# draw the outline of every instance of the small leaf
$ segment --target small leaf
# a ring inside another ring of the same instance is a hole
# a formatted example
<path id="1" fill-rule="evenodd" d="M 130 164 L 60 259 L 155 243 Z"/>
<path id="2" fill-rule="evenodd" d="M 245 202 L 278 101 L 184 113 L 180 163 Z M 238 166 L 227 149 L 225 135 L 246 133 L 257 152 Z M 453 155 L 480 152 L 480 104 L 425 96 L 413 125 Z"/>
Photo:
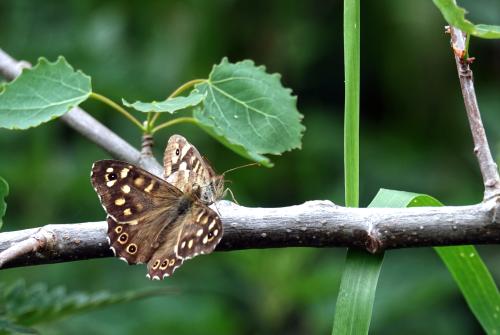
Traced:
<path id="1" fill-rule="evenodd" d="M 53 63 L 48 62 L 45 58 L 40 58 L 38 64 L 31 69 L 24 69 L 22 73 L 17 79 L 5 86 L 4 90 L 0 94 L 0 127 L 11 129 L 25 129 L 40 125 L 64 114 L 87 99 L 91 93 L 91 78 L 80 71 L 75 71 L 66 61 L 63 57 L 59 57 L 57 61 Z"/>
<path id="2" fill-rule="evenodd" d="M 475 25 L 469 20 L 465 19 L 465 14 L 468 12 L 463 8 L 458 6 L 455 0 L 433 0 L 434 4 L 438 7 L 445 19 L 449 24 L 456 27 L 465 32 L 478 37 L 488 39 L 496 39 L 500 38 L 500 26 L 496 25 L 491 25 L 479 24 Z"/>
<path id="3" fill-rule="evenodd" d="M 7 205 L 4 199 L 6 198 L 9 192 L 9 188 L 8 184 L 4 179 L 0 177 L 0 227 L 1 229 L 3 223 L 2 219 L 6 212 L 7 206 Z"/>
<path id="4" fill-rule="evenodd" d="M 279 75 L 266 73 L 264 66 L 256 67 L 253 62 L 248 60 L 236 63 L 230 63 L 225 57 L 220 64 L 214 66 L 207 81 L 197 84 L 194 92 L 207 94 L 202 108 L 195 109 L 194 116 L 211 135 L 236 152 L 261 163 L 266 166 L 272 166 L 271 162 L 264 154 L 280 154 L 286 151 L 301 147 L 301 138 L 305 127 L 301 124 L 302 116 L 298 111 L 296 105 L 296 97 L 292 96 L 290 89 L 285 89 L 281 84 Z"/>
<path id="5" fill-rule="evenodd" d="M 181 96 L 170 98 L 160 102 L 152 101 L 154 102 L 149 103 L 138 101 L 130 103 L 123 99 L 122 98 L 122 102 L 125 106 L 133 108 L 139 111 L 147 113 L 150 112 L 166 112 L 172 114 L 180 110 L 199 105 L 205 98 L 206 95 L 197 93 L 194 93 L 186 97 Z"/>

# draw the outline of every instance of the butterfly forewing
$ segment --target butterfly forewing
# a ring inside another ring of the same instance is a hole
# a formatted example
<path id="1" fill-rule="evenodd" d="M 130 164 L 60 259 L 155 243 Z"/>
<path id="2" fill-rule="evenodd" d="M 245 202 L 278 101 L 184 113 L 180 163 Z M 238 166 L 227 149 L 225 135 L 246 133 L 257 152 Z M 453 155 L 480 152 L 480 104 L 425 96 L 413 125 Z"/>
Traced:
<path id="1" fill-rule="evenodd" d="M 208 162 L 201 155 L 196 148 L 183 137 L 179 135 L 174 135 L 169 138 L 164 156 L 164 178 L 187 194 L 195 184 L 200 187 L 199 198 L 204 204 L 211 204 L 222 197 L 224 184 L 223 177 L 216 174 Z"/>
<path id="2" fill-rule="evenodd" d="M 132 224 L 136 224 L 145 217 L 150 216 L 158 216 L 159 213 L 177 203 L 178 199 L 183 194 L 180 190 L 161 179 L 153 175 L 142 169 L 124 162 L 113 160 L 103 160 L 95 163 L 92 168 L 91 178 L 92 184 L 98 194 L 102 204 L 108 214 L 118 222 Z"/>

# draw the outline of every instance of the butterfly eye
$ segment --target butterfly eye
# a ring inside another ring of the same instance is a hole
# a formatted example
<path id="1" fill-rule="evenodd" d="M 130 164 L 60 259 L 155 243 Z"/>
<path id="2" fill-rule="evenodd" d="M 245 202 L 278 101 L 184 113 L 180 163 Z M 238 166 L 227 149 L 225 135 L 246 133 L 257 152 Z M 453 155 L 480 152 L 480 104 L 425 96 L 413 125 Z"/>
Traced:
<path id="1" fill-rule="evenodd" d="M 175 153 L 178 157 L 180 154 L 180 150 L 178 149 L 176 149 Z"/>

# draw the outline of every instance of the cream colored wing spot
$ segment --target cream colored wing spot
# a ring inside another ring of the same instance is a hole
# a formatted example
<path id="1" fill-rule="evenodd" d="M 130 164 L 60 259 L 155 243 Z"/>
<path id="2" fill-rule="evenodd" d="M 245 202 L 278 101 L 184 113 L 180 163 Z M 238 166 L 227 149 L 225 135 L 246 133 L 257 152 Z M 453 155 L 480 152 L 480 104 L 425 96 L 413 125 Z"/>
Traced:
<path id="1" fill-rule="evenodd" d="M 217 236 L 219 232 L 218 228 L 217 230 L 216 228 L 213 233 L 214 236 Z"/>
<path id="2" fill-rule="evenodd" d="M 121 179 L 123 179 L 127 177 L 128 173 L 131 170 L 128 168 L 123 168 L 120 173 L 120 174 Z"/>
<path id="3" fill-rule="evenodd" d="M 155 270 L 159 267 L 160 263 L 160 261 L 158 258 L 154 263 L 152 267 L 153 270 Z"/>
<path id="4" fill-rule="evenodd" d="M 152 190 L 155 184 L 155 182 L 153 179 L 150 184 L 144 189 L 145 192 L 150 193 Z"/>
<path id="5" fill-rule="evenodd" d="M 186 145 L 182 148 L 180 157 L 181 159 L 184 158 L 184 157 L 191 148 L 191 145 Z M 181 169 L 180 167 L 179 169 Z"/>
<path id="6" fill-rule="evenodd" d="M 195 166 L 194 164 L 193 172 L 194 170 L 195 174 L 200 166 L 200 162 L 201 161 L 197 160 Z M 193 162 L 190 163 L 193 164 Z M 193 158 L 195 157 L 194 155 Z"/>
<path id="7" fill-rule="evenodd" d="M 196 160 L 196 156 L 194 155 L 192 155 L 190 159 L 190 165 L 193 165 L 195 160 Z"/>
<path id="8" fill-rule="evenodd" d="M 203 244 L 206 244 L 208 241 L 208 236 L 206 236 L 208 235 L 204 236 L 202 243 L 203 241 Z"/>
<path id="9" fill-rule="evenodd" d="M 106 172 L 109 173 L 113 172 L 115 170 L 111 167 L 110 167 L 106 169 Z"/>
<path id="10" fill-rule="evenodd" d="M 125 216 L 129 216 L 132 215 L 132 212 L 130 208 L 128 208 L 124 210 L 123 213 Z"/>
<path id="11" fill-rule="evenodd" d="M 123 229 L 122 226 L 119 226 L 115 227 L 114 231 L 118 234 L 119 234 L 121 233 Z"/>
<path id="12" fill-rule="evenodd" d="M 116 199 L 114 203 L 116 204 L 114 205 L 120 206 L 124 205 L 126 201 L 125 200 L 124 198 L 120 198 Z"/>
<path id="13" fill-rule="evenodd" d="M 201 218 L 205 213 L 205 212 L 203 209 L 198 215 L 197 219 L 196 217 L 196 222 L 200 222 Z"/>
<path id="14" fill-rule="evenodd" d="M 116 180 L 111 180 L 107 182 L 106 185 L 108 187 L 112 187 L 116 182 Z"/>
<path id="15" fill-rule="evenodd" d="M 181 249 L 184 249 L 186 245 L 186 241 L 183 241 L 181 244 Z"/>
<path id="16" fill-rule="evenodd" d="M 204 216 L 201 222 L 202 226 L 203 225 L 207 224 L 209 217 L 207 214 L 206 216 Z M 211 227 L 208 228 L 211 229 Z"/>
<path id="17" fill-rule="evenodd" d="M 199 229 L 196 234 L 196 236 L 200 237 L 202 235 L 204 230 L 203 229 Z"/>
<path id="18" fill-rule="evenodd" d="M 133 225 L 137 225 L 139 221 L 140 220 L 133 220 L 131 221 L 125 222 L 126 224 Z"/>
<path id="19" fill-rule="evenodd" d="M 118 238 L 118 242 L 123 245 L 123 244 L 127 243 L 128 239 L 128 234 L 124 232 L 124 233 L 121 234 Z"/>
<path id="20" fill-rule="evenodd" d="M 145 178 L 140 177 L 136 177 L 138 178 L 134 179 L 134 185 L 138 187 L 144 186 L 143 185 L 145 180 L 143 179 Z"/>
<path id="21" fill-rule="evenodd" d="M 179 166 L 179 170 L 182 171 L 187 170 L 187 162 L 183 161 Z"/>
<path id="22" fill-rule="evenodd" d="M 129 185 L 123 185 L 121 188 L 122 191 L 126 194 L 128 194 L 129 193 L 131 189 Z"/>
<path id="23" fill-rule="evenodd" d="M 188 243 L 188 247 L 190 250 L 193 246 L 193 244 L 194 242 L 192 238 L 191 241 L 190 239 Z"/>
<path id="24" fill-rule="evenodd" d="M 175 258 L 172 258 L 169 263 L 169 266 L 173 266 L 175 263 Z"/>
<path id="25" fill-rule="evenodd" d="M 214 225 L 215 227 L 216 221 L 217 220 L 212 220 L 212 221 L 209 226 L 209 230 L 213 229 Z"/>
<path id="26" fill-rule="evenodd" d="M 126 249 L 127 252 L 133 255 L 134 254 L 137 252 L 137 245 L 133 243 L 132 243 L 128 245 Z"/>

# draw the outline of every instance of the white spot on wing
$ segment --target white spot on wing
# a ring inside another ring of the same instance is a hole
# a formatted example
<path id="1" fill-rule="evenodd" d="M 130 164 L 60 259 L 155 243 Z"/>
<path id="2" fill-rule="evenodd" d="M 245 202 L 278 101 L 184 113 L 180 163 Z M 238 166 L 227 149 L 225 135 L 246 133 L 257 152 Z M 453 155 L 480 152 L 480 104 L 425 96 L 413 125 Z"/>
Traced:
<path id="1" fill-rule="evenodd" d="M 114 247 L 110 247 L 110 248 L 112 251 L 114 255 L 115 256 L 116 256 L 116 252 Z"/>
<path id="2" fill-rule="evenodd" d="M 154 276 L 153 276 L 152 280 L 160 280 L 160 277 L 156 275 Z"/>
<path id="3" fill-rule="evenodd" d="M 119 257 L 119 259 L 127 263 L 128 264 L 129 264 L 126 258 L 122 257 Z"/>
<path id="4" fill-rule="evenodd" d="M 183 162 L 179 165 L 179 170 L 182 171 L 187 170 L 187 164 L 185 161 Z"/>

